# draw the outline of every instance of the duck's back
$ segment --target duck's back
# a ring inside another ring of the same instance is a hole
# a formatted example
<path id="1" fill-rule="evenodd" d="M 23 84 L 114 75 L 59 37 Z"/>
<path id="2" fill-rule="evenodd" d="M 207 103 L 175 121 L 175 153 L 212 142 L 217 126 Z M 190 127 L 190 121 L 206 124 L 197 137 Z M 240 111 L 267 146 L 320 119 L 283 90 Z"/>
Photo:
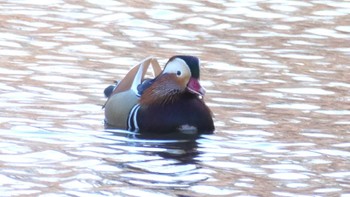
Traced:
<path id="1" fill-rule="evenodd" d="M 129 119 L 129 115 L 132 109 L 137 105 L 139 101 L 139 97 L 137 87 L 142 84 L 142 82 L 145 78 L 146 73 L 149 67 L 152 66 L 153 72 L 154 77 L 160 74 L 161 70 L 157 60 L 152 57 L 148 57 L 133 67 L 126 75 L 117 85 L 113 85 L 105 89 L 104 94 L 108 99 L 104 105 L 105 111 L 105 118 L 106 126 L 114 128 L 123 129 L 130 129 L 128 125 Z"/>

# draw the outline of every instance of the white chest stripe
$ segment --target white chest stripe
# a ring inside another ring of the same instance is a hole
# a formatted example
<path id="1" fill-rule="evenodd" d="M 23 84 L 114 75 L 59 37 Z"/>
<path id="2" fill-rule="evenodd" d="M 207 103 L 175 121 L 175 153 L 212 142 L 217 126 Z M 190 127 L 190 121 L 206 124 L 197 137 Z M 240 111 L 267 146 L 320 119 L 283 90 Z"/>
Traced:
<path id="1" fill-rule="evenodd" d="M 131 110 L 128 117 L 128 130 L 134 131 L 138 131 L 139 129 L 139 127 L 137 123 L 137 114 L 140 107 L 140 105 L 138 104 L 134 106 Z"/>

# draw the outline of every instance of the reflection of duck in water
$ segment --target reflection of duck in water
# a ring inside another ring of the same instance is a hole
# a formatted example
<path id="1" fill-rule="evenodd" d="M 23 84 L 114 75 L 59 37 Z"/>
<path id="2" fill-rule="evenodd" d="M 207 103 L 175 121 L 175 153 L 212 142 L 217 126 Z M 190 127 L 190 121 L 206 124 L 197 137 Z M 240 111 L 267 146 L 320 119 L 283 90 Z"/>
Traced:
<path id="1" fill-rule="evenodd" d="M 131 69 L 124 79 L 113 88 L 113 86 L 106 88 L 105 94 L 108 99 L 105 105 L 105 118 L 106 124 L 110 127 L 131 130 L 139 130 L 143 132 L 158 133 L 184 132 L 185 133 L 213 133 L 214 127 L 210 110 L 205 104 L 202 98 L 204 95 L 204 90 L 199 83 L 200 71 L 198 58 L 193 56 L 174 56 L 167 62 L 162 72 L 156 59 L 152 58 L 148 58 Z M 152 64 L 155 77 L 154 79 L 144 79 L 148 66 Z"/>
<path id="2" fill-rule="evenodd" d="M 198 136 L 192 135 L 187 135 L 187 137 L 193 136 L 193 139 L 186 139 L 180 138 L 174 134 L 174 138 L 163 138 L 165 135 L 153 134 L 154 138 L 150 137 L 144 138 L 143 133 L 128 132 L 128 131 L 112 129 L 108 129 L 104 131 L 113 135 L 101 135 L 103 139 L 111 140 L 115 142 L 115 144 L 108 143 L 108 149 L 115 150 L 120 153 L 120 151 L 122 156 L 120 156 L 105 158 L 105 160 L 109 166 L 117 166 L 124 173 L 115 175 L 119 181 L 138 186 L 154 186 L 159 187 L 186 188 L 198 183 L 205 181 L 212 176 L 208 173 L 201 170 L 202 166 L 196 164 L 201 162 L 203 151 L 198 150 L 198 143 L 205 147 L 204 143 L 209 142 L 206 140 L 201 142 L 201 141 L 196 140 Z M 122 155 L 128 155 L 125 157 Z"/>

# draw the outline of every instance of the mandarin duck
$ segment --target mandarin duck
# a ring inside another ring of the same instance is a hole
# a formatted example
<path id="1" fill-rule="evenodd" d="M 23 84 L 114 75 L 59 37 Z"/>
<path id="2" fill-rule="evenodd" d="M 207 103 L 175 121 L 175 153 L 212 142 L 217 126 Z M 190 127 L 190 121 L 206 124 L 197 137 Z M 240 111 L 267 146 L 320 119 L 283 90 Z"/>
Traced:
<path id="1" fill-rule="evenodd" d="M 144 60 L 132 68 L 120 82 L 106 88 L 104 92 L 108 99 L 104 105 L 105 111 L 105 122 L 107 127 L 113 128 L 163 134 L 175 132 L 203 134 L 204 133 L 213 133 L 214 127 L 211 111 L 204 102 L 203 97 L 205 92 L 199 82 L 200 74 L 200 63 L 198 58 L 193 56 L 178 55 L 171 57 L 165 65 L 162 71 L 156 59 L 151 57 Z M 146 73 L 149 65 L 152 65 L 154 78 L 149 79 L 145 78 Z"/>

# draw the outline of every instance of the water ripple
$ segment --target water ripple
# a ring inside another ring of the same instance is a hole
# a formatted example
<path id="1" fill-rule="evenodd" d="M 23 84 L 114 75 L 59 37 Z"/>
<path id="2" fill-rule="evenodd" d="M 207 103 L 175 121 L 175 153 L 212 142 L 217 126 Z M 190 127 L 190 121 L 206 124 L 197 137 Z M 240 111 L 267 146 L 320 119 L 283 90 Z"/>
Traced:
<path id="1" fill-rule="evenodd" d="M 180 196 L 309 196 L 313 194 L 321 196 L 346 196 L 349 188 L 349 107 L 350 102 L 348 72 L 350 27 L 347 23 L 350 4 L 344 1 L 313 1 L 287 0 L 282 2 L 272 1 L 196 1 L 182 0 L 174 2 L 157 0 L 142 2 L 103 0 L 71 1 L 64 0 L 42 1 L 4 0 L 0 6 L 1 31 L 0 36 L 0 137 L 0 191 L 2 196 Z M 205 100 L 213 112 L 216 129 L 215 134 L 174 139 L 143 135 L 121 130 L 104 130 L 102 105 L 106 102 L 102 92 L 106 86 L 123 77 L 133 64 L 150 55 L 157 57 L 162 66 L 173 54 L 191 54 L 201 57 L 201 83 L 207 90 Z"/>

